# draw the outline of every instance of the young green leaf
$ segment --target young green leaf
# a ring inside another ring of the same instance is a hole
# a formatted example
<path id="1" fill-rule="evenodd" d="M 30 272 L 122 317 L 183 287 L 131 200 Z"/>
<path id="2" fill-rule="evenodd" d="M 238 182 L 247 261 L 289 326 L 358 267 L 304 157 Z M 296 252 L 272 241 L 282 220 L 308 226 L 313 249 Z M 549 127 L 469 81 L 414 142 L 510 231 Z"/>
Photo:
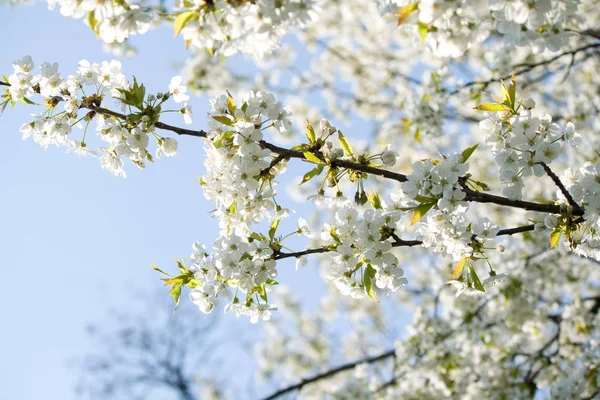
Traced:
<path id="1" fill-rule="evenodd" d="M 375 278 L 376 272 L 374 268 L 369 264 L 366 268 L 364 272 L 364 283 L 365 289 L 369 297 L 371 297 L 373 300 L 378 301 L 373 286 L 373 281 Z"/>
<path id="2" fill-rule="evenodd" d="M 418 26 L 418 32 L 420 36 L 422 42 L 424 41 L 426 37 L 429 32 L 429 26 L 426 24 L 420 21 L 419 20 L 417 24 Z"/>
<path id="3" fill-rule="evenodd" d="M 99 33 L 96 28 L 99 22 L 95 17 L 95 10 L 91 10 L 93 11 L 89 11 L 86 15 L 86 21 L 91 30 L 97 35 L 95 36 L 99 36 Z"/>
<path id="4" fill-rule="evenodd" d="M 462 273 L 464 269 L 464 267 L 467 261 L 467 257 L 462 257 L 455 265 L 453 270 L 452 279 L 454 280 L 458 278 Z"/>
<path id="5" fill-rule="evenodd" d="M 555 247 L 559 244 L 560 237 L 562 232 L 561 229 L 557 228 L 555 228 L 550 234 L 550 249 L 554 248 Z"/>
<path id="6" fill-rule="evenodd" d="M 154 265 L 155 264 L 150 263 L 152 269 L 161 273 L 165 275 L 170 276 L 169 274 L 163 271 Z"/>
<path id="7" fill-rule="evenodd" d="M 394 14 L 399 16 L 397 22 L 397 26 L 398 26 L 405 22 L 412 14 L 418 10 L 418 3 L 409 3 L 409 4 L 397 10 Z"/>
<path id="8" fill-rule="evenodd" d="M 230 126 L 234 126 L 234 122 L 229 117 L 225 116 L 212 116 L 213 119 L 225 125 Z"/>
<path id="9" fill-rule="evenodd" d="M 469 270 L 475 289 L 476 289 L 481 292 L 485 292 L 485 290 L 476 273 L 472 264 L 473 263 L 469 263 Z"/>
<path id="10" fill-rule="evenodd" d="M 464 150 L 461 154 L 462 158 L 462 162 L 465 163 L 474 152 L 477 148 L 479 144 L 478 144 L 471 146 Z"/>
<path id="11" fill-rule="evenodd" d="M 233 115 L 235 112 L 237 108 L 234 100 L 231 94 L 227 91 L 228 98 L 227 99 L 227 104 L 229 112 Z"/>
<path id="12" fill-rule="evenodd" d="M 174 22 L 174 36 L 178 36 L 181 31 L 191 19 L 195 16 L 197 17 L 198 15 L 196 11 L 184 11 L 177 16 Z"/>
<path id="13" fill-rule="evenodd" d="M 339 132 L 338 130 L 338 136 L 340 144 L 345 154 L 352 157 L 354 154 L 352 148 L 347 140 L 340 130 Z"/>
<path id="14" fill-rule="evenodd" d="M 314 144 L 316 140 L 314 129 L 308 120 L 306 120 L 306 136 L 310 145 Z"/>
<path id="15" fill-rule="evenodd" d="M 273 240 L 279 224 L 280 222 L 280 218 L 276 219 L 271 223 L 270 228 L 268 233 L 271 240 Z"/>
<path id="16" fill-rule="evenodd" d="M 474 107 L 474 109 L 482 111 L 498 112 L 503 111 L 510 111 L 510 108 L 503 104 L 493 103 L 484 103 Z"/>
<path id="17" fill-rule="evenodd" d="M 411 226 L 413 225 L 421 219 L 435 204 L 436 203 L 423 203 L 425 204 L 421 204 L 414 209 L 413 216 L 411 222 Z"/>
<path id="18" fill-rule="evenodd" d="M 314 168 L 310 171 L 305 174 L 300 184 L 301 185 L 307 182 L 314 177 L 320 175 L 323 170 L 324 166 L 323 164 L 319 164 Z"/>
<path id="19" fill-rule="evenodd" d="M 508 98 L 510 102 L 513 109 L 515 108 L 516 100 L 516 82 L 514 74 L 511 77 L 511 82 L 508 89 Z"/>
<path id="20" fill-rule="evenodd" d="M 233 215 L 236 215 L 237 211 L 237 205 L 235 201 L 227 208 L 227 210 L 228 212 Z"/>
<path id="21" fill-rule="evenodd" d="M 174 284 L 170 291 L 170 295 L 173 296 L 175 303 L 175 307 L 173 311 L 174 313 L 177 308 L 179 304 L 180 297 L 183 284 L 179 283 L 178 284 Z"/>
<path id="22" fill-rule="evenodd" d="M 303 153 L 305 158 L 309 161 L 313 163 L 320 164 L 322 161 L 316 156 L 312 153 L 308 151 L 307 151 Z"/>
<path id="23" fill-rule="evenodd" d="M 377 209 L 383 209 L 383 207 L 380 198 L 377 193 L 373 192 L 370 192 L 368 196 L 369 200 L 374 208 Z"/>
<path id="24" fill-rule="evenodd" d="M 259 284 L 261 285 L 256 285 L 254 288 L 254 292 L 258 294 L 264 301 L 268 301 L 266 289 L 264 284 Z"/>

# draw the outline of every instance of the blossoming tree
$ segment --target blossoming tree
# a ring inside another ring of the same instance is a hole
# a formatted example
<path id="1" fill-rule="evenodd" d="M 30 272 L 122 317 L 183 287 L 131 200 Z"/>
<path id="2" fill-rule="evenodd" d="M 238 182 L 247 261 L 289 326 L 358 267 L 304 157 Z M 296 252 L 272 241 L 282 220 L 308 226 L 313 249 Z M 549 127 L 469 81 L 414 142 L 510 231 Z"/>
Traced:
<path id="1" fill-rule="evenodd" d="M 177 304 L 183 289 L 189 287 L 191 300 L 206 314 L 218 308 L 269 326 L 270 337 L 256 352 L 263 373 L 287 381 L 268 398 L 294 394 L 340 398 L 593 398 L 599 396 L 600 284 L 600 139 L 599 130 L 600 11 L 593 0 L 380 0 L 376 1 L 282 0 L 185 0 L 168 7 L 133 1 L 60 0 L 47 3 L 67 17 L 81 18 L 110 50 L 122 53 L 129 49 L 128 37 L 168 23 L 184 42 L 190 55 L 182 76 L 173 77 L 161 93 L 147 93 L 144 84 L 122 71 L 119 61 L 81 62 L 61 74 L 57 64 L 41 63 L 38 72 L 30 55 L 16 60 L 3 81 L 2 107 L 22 102 L 36 111 L 20 133 L 45 148 L 55 144 L 68 152 L 99 157 L 101 168 L 124 178 L 127 160 L 141 168 L 158 158 L 176 156 L 178 135 L 192 135 L 205 143 L 205 172 L 200 181 L 206 198 L 215 203 L 214 219 L 220 233 L 212 245 L 194 243 L 191 256 L 177 262 L 178 274 L 158 269 Z M 291 258 L 299 269 L 313 258 L 332 291 L 323 300 L 324 313 L 312 316 L 301 312 L 302 292 L 292 294 L 277 288 L 278 269 L 289 268 Z M 194 122 L 187 102 L 192 91 L 215 93 L 206 122 Z M 413 323 L 391 338 L 393 345 L 385 348 L 398 304 L 412 307 Z M 327 339 L 326 327 L 343 317 L 351 328 L 344 350 Z M 279 184 L 312 203 L 312 211 L 290 224 L 293 204 Z M 256 63 L 244 77 L 228 69 L 227 56 L 250 55 Z M 161 118 L 168 111 L 178 111 L 187 127 L 166 124 Z M 305 237 L 304 247 L 290 249 L 292 237 Z M 297 41 L 281 39 L 288 31 Z"/>

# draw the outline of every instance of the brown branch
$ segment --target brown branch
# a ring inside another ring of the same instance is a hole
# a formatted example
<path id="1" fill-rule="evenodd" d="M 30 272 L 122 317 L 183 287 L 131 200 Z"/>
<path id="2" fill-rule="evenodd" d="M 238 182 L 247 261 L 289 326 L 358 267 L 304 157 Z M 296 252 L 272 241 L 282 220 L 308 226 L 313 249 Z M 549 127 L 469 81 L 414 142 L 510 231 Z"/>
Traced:
<path id="1" fill-rule="evenodd" d="M 520 200 L 511 200 L 507 198 L 473 190 L 467 187 L 463 187 L 463 189 L 466 193 L 465 201 L 484 203 L 491 203 L 504 206 L 523 209 L 529 211 L 534 211 L 553 214 L 561 214 L 560 205 L 552 204 L 544 204 L 531 202 Z M 582 216 L 585 210 L 577 205 L 573 210 L 573 215 Z"/>
<path id="2" fill-rule="evenodd" d="M 529 211 L 534 211 L 553 214 L 560 214 L 560 206 L 553 204 L 544 204 L 518 200 L 511 200 L 507 198 L 473 190 L 465 186 L 462 187 L 466 194 L 464 201 L 484 203 L 491 203 L 504 206 L 523 209 Z M 374 175 L 399 182 L 405 182 L 409 180 L 406 175 L 346 160 L 337 159 L 330 162 L 331 167 L 341 167 Z M 302 151 L 284 148 L 262 140 L 259 143 L 261 147 L 268 149 L 284 158 L 296 158 L 302 160 L 307 160 Z M 159 121 L 154 124 L 156 128 L 173 132 L 179 135 L 185 135 L 206 138 L 208 134 L 203 130 L 192 130 L 178 127 L 163 123 Z M 97 113 L 114 117 L 125 120 L 128 116 L 102 107 L 91 105 L 81 106 Z M 580 216 L 584 215 L 584 209 L 578 206 L 573 209 L 573 215 Z M 325 162 L 321 154 L 314 154 L 319 158 Z M 599 43 L 593 47 L 600 47 Z"/>
<path id="3" fill-rule="evenodd" d="M 205 138 L 207 137 L 207 132 L 202 130 L 192 130 L 178 127 L 163 123 L 159 121 L 153 125 L 157 128 L 164 130 L 171 131 L 180 135 L 186 135 Z M 100 114 L 106 115 L 114 117 L 125 120 L 127 116 L 123 114 L 107 109 L 103 107 L 99 107 L 92 105 L 88 105 L 86 106 L 82 106 L 82 108 L 86 108 Z"/>
<path id="4" fill-rule="evenodd" d="M 302 251 L 290 253 L 284 253 L 280 252 L 275 254 L 273 258 L 274 260 L 278 260 L 293 257 L 298 258 L 303 256 L 312 254 L 325 253 L 333 250 L 323 247 L 321 248 L 307 249 Z"/>
<path id="5" fill-rule="evenodd" d="M 569 192 L 563 184 L 559 178 L 550 168 L 547 164 L 543 162 L 538 162 L 544 169 L 546 173 L 560 190 L 565 197 L 568 201 L 571 206 L 579 208 L 579 205 L 575 201 Z"/>
<path id="6" fill-rule="evenodd" d="M 575 49 L 570 51 L 566 51 L 548 59 L 536 63 L 524 64 L 518 64 L 514 66 L 515 68 L 524 67 L 518 71 L 514 72 L 514 76 L 519 76 L 531 71 L 536 68 L 550 64 L 564 57 L 569 55 L 573 57 L 579 53 L 591 49 L 600 47 L 600 43 L 593 43 Z M 471 81 L 464 84 L 450 92 L 449 94 L 452 95 L 456 94 L 462 90 L 472 86 L 479 85 L 486 87 L 492 83 L 502 80 L 507 80 L 511 78 L 513 74 L 499 78 L 486 80 L 487 81 Z"/>
<path id="7" fill-rule="evenodd" d="M 365 363 L 372 363 L 380 361 L 395 355 L 395 350 L 390 350 L 378 355 L 358 360 L 353 362 L 347 363 L 327 371 L 302 380 L 297 384 L 285 387 L 263 399 L 266 400 L 272 400 L 287 393 L 294 391 L 299 390 L 304 386 L 329 377 L 350 369 L 354 368 L 359 365 Z"/>
<path id="8" fill-rule="evenodd" d="M 306 255 L 324 253 L 336 250 L 333 248 L 322 247 L 320 248 L 307 249 L 302 251 L 289 253 L 281 253 L 283 252 L 276 253 L 273 259 L 277 260 L 294 257 L 298 258 Z M 412 247 L 422 245 L 423 242 L 419 240 L 403 240 L 393 232 L 390 236 L 395 240 L 392 243 L 392 247 Z M 534 230 L 535 226 L 534 224 L 527 225 L 513 228 L 499 230 L 496 236 L 503 236 L 516 234 Z M 574 222 L 580 222 L 584 220 L 578 220 Z"/>
<path id="9" fill-rule="evenodd" d="M 280 154 L 278 156 L 272 159 L 269 166 L 260 171 L 259 177 L 263 177 L 269 174 L 272 169 L 278 164 L 284 160 L 287 160 L 287 156 Z"/>

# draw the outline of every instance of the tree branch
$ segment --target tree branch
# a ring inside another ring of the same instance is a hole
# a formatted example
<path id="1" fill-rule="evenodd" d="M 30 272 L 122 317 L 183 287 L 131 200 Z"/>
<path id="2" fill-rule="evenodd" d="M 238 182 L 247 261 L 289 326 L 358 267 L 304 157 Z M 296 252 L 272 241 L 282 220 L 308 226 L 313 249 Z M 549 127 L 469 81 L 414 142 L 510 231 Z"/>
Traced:
<path id="1" fill-rule="evenodd" d="M 302 251 L 289 253 L 276 253 L 273 259 L 277 260 L 294 257 L 298 258 L 306 255 L 322 253 L 325 253 L 336 250 L 332 248 L 322 247 L 320 248 L 307 249 Z M 393 232 L 390 236 L 394 239 L 391 247 L 412 247 L 422 245 L 423 242 L 419 240 L 403 240 Z M 524 226 L 500 230 L 496 236 L 503 236 L 516 234 L 534 230 L 535 226 L 534 224 Z"/>
<path id="2" fill-rule="evenodd" d="M 564 57 L 569 55 L 573 57 L 577 54 L 584 51 L 600 47 L 600 43 L 593 43 L 575 49 L 570 51 L 566 51 L 548 59 L 536 63 L 524 64 L 518 64 L 514 66 L 515 68 L 524 67 L 510 75 L 505 76 L 499 79 L 497 78 L 491 79 L 484 81 L 471 81 L 466 83 L 450 92 L 449 94 L 452 95 L 456 94 L 462 90 L 472 86 L 479 85 L 486 87 L 492 83 L 496 82 L 499 80 L 505 80 L 510 79 L 512 75 L 517 76 L 522 75 L 533 70 L 533 69 L 550 64 Z"/>
<path id="3" fill-rule="evenodd" d="M 365 363 L 372 363 L 380 361 L 395 355 L 395 350 L 390 350 L 379 355 L 358 360 L 353 362 L 347 363 L 323 373 L 318 374 L 306 379 L 302 379 L 299 383 L 283 388 L 276 392 L 264 398 L 263 400 L 272 400 L 287 393 L 297 390 L 299 390 L 304 386 L 329 377 L 350 369 L 354 368 L 359 365 Z"/>
<path id="4" fill-rule="evenodd" d="M 580 208 L 579 206 L 575 201 L 569 192 L 560 180 L 558 176 L 553 172 L 547 164 L 543 162 L 538 162 L 544 169 L 546 173 L 560 190 L 565 197 L 568 201 L 571 206 Z"/>
<path id="5" fill-rule="evenodd" d="M 529 211 L 534 211 L 553 214 L 560 214 L 560 206 L 555 204 L 544 204 L 518 200 L 511 200 L 507 198 L 473 190 L 463 184 L 463 190 L 466 194 L 465 201 L 483 203 L 491 203 L 504 206 L 523 209 Z M 345 168 L 370 174 L 399 182 L 405 182 L 409 180 L 406 175 L 346 160 L 335 159 L 330 162 L 330 166 Z M 259 143 L 261 147 L 268 149 L 284 158 L 294 158 L 302 160 L 307 160 L 302 151 L 284 148 L 262 140 Z M 153 125 L 157 128 L 173 132 L 179 135 L 185 135 L 206 138 L 208 134 L 203 130 L 192 130 L 178 127 L 163 123 L 159 121 Z M 123 114 L 101 107 L 90 105 L 81 106 L 97 113 L 125 120 L 127 116 Z M 584 215 L 584 209 L 578 206 L 574 206 L 573 215 L 580 216 Z M 600 47 L 600 43 L 586 46 L 584 48 L 595 47 Z"/>

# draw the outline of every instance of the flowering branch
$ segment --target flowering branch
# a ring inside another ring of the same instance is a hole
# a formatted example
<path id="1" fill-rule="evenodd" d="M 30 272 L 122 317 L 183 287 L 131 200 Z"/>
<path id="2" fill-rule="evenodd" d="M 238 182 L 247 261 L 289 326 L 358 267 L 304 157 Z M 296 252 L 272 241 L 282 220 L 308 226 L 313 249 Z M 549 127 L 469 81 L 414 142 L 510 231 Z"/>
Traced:
<path id="1" fill-rule="evenodd" d="M 324 247 L 308 249 L 297 252 L 292 252 L 288 253 L 282 252 L 277 252 L 273 258 L 277 260 L 294 257 L 298 258 L 306 255 L 324 253 L 330 252 L 335 250 L 334 248 Z M 511 235 L 535 230 L 535 224 L 528 225 L 512 228 L 499 230 L 496 236 L 500 236 Z M 395 240 L 392 243 L 392 247 L 411 247 L 423 245 L 423 242 L 419 240 L 403 240 L 394 233 L 389 234 Z"/>
<path id="2" fill-rule="evenodd" d="M 465 201 L 483 203 L 491 203 L 514 208 L 518 208 L 529 211 L 534 211 L 553 214 L 560 214 L 560 206 L 553 204 L 546 204 L 517 200 L 511 200 L 507 198 L 473 190 L 465 186 L 463 189 L 466 194 Z M 405 182 L 408 180 L 406 175 L 375 167 L 346 160 L 337 159 L 330 162 L 330 166 L 345 168 L 355 171 L 363 172 L 399 182 Z M 263 148 L 268 149 L 279 155 L 278 162 L 284 159 L 294 158 L 306 161 L 308 160 L 302 151 L 289 149 L 261 140 L 259 143 Z M 159 121 L 155 123 L 155 127 L 182 135 L 186 135 L 205 138 L 208 134 L 203 130 L 192 130 L 178 127 L 163 123 Z M 127 116 L 101 107 L 91 105 L 85 107 L 98 113 L 123 119 L 127 119 Z M 580 216 L 584 214 L 584 210 L 575 204 L 573 212 L 573 215 Z M 324 162 L 322 155 L 319 155 Z"/>

